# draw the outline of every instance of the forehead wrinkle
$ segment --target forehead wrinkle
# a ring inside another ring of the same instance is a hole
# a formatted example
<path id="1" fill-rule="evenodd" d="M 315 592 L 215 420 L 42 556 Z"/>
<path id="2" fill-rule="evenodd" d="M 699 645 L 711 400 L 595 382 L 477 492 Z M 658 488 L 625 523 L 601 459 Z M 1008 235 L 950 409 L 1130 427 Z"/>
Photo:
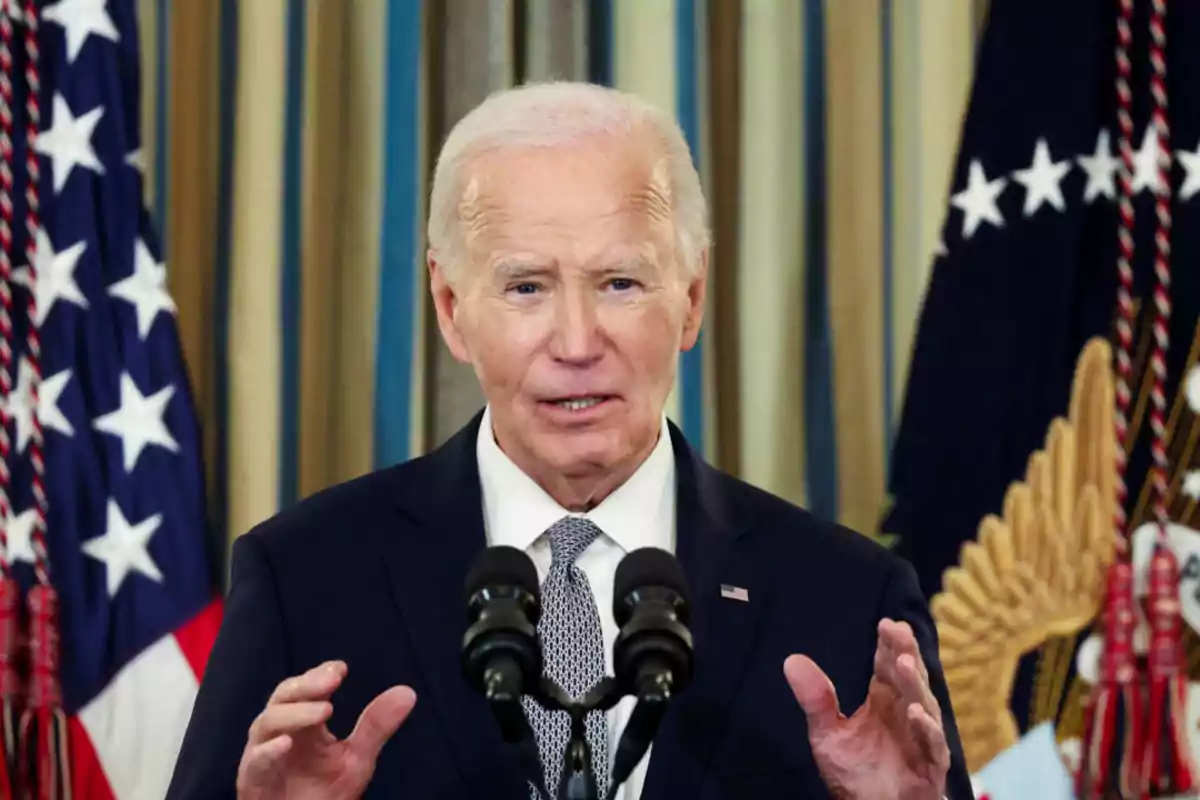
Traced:
<path id="1" fill-rule="evenodd" d="M 666 221 L 671 218 L 672 210 L 672 196 L 669 179 L 667 172 L 668 166 L 664 160 L 660 159 L 655 165 L 647 180 L 640 181 L 637 189 L 629 196 L 634 206 L 656 221 Z"/>
<path id="2" fill-rule="evenodd" d="M 672 195 L 669 174 L 670 165 L 665 158 L 656 158 L 651 162 L 644 153 L 635 155 L 631 160 L 617 165 L 625 190 L 616 195 L 606 207 L 590 211 L 586 216 L 594 222 L 616 222 L 633 214 L 657 228 L 661 225 L 670 225 L 673 215 Z M 461 192 L 458 206 L 461 242 L 468 248 L 486 247 L 490 250 L 502 246 L 499 241 L 489 243 L 489 237 L 504 236 L 507 225 L 520 216 L 510 203 L 504 203 L 504 193 L 492 191 L 495 186 L 494 177 L 486 167 L 471 173 Z M 656 241 L 644 241 L 637 247 L 641 254 L 640 261 L 658 262 L 663 256 Z M 540 226 L 566 220 L 561 215 L 564 209 L 548 209 L 549 217 L 539 220 L 527 220 L 531 224 Z"/>
<path id="3" fill-rule="evenodd" d="M 458 206 L 459 217 L 463 244 L 469 247 L 474 246 L 486 231 L 497 222 L 502 222 L 511 216 L 500 203 L 494 201 L 483 185 L 483 180 L 477 175 L 473 175 L 463 191 Z"/>

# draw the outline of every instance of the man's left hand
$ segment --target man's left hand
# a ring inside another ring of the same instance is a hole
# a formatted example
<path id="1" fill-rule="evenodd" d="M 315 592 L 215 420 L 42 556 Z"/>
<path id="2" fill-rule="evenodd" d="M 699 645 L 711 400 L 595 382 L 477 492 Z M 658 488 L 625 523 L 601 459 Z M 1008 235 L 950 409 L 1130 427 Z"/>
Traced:
<path id="1" fill-rule="evenodd" d="M 828 677 L 809 657 L 792 654 L 784 664 L 785 676 L 807 717 L 810 743 L 818 769 L 831 792 L 840 800 L 940 800 L 944 795 L 950 755 L 943 729 L 941 710 L 930 689 L 927 671 L 912 631 L 907 624 L 886 619 L 880 622 L 873 676 L 865 702 L 849 719 L 841 713 L 834 686 Z"/>

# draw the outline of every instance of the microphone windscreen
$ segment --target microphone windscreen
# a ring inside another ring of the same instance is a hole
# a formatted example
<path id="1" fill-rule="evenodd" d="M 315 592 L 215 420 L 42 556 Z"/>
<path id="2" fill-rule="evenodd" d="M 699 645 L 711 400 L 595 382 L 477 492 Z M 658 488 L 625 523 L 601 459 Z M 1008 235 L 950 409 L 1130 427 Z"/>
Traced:
<path id="1" fill-rule="evenodd" d="M 670 553 L 659 548 L 647 547 L 631 551 L 620 562 L 615 573 L 613 607 L 614 615 L 619 625 L 624 625 L 623 619 L 629 616 L 630 610 L 624 602 L 630 593 L 638 589 L 653 587 L 668 589 L 676 593 L 683 599 L 685 606 L 690 606 L 690 596 L 685 573 L 679 561 Z"/>
<path id="2" fill-rule="evenodd" d="M 464 603 L 469 605 L 471 597 L 484 588 L 502 586 L 517 586 L 535 597 L 539 597 L 539 584 L 536 568 L 529 556 L 523 551 L 512 546 L 500 545 L 486 548 L 477 555 L 466 577 Z"/>

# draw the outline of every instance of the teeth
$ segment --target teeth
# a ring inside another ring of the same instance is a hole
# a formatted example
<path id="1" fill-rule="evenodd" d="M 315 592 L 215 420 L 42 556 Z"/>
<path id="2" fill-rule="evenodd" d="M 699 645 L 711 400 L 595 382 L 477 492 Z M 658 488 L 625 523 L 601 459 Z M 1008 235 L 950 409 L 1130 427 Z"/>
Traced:
<path id="1" fill-rule="evenodd" d="M 583 398 L 561 401 L 557 401 L 558 406 L 571 410 L 580 410 L 588 408 L 598 404 L 602 402 L 602 398 Z"/>

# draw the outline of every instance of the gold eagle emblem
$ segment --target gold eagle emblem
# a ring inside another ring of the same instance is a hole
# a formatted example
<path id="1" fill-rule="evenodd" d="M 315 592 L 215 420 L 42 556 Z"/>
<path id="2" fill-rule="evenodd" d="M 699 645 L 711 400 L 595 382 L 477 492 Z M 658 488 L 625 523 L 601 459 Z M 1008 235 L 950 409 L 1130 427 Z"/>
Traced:
<path id="1" fill-rule="evenodd" d="M 1067 417 L 1056 418 L 1049 427 L 1044 446 L 1029 457 L 1024 478 L 1009 485 L 1000 515 L 987 515 L 979 525 L 977 539 L 963 545 L 959 563 L 945 572 L 942 591 L 930 602 L 940 641 L 940 655 L 970 771 L 977 771 L 1019 739 L 1021 732 L 1011 708 L 1012 687 L 1022 656 L 1041 650 L 1034 695 L 1035 716 L 1054 718 L 1062 688 L 1067 683 L 1077 634 L 1092 622 L 1101 608 L 1105 571 L 1115 554 L 1113 511 L 1116 503 L 1114 405 L 1115 395 L 1111 347 L 1099 337 L 1088 342 L 1077 361 Z M 1086 685 L 1072 680 L 1072 693 L 1086 692 Z"/>

